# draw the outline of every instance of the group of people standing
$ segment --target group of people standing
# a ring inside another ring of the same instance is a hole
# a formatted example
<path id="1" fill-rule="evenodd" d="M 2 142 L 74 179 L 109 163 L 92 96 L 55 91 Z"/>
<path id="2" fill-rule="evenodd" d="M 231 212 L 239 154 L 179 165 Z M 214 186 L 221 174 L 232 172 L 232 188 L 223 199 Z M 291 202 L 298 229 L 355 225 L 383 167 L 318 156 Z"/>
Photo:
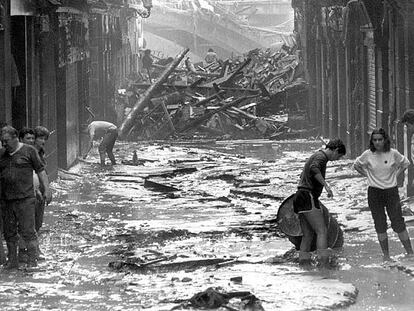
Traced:
<path id="1" fill-rule="evenodd" d="M 26 263 L 28 267 L 36 267 L 41 255 L 38 239 L 39 230 L 42 227 L 45 207 L 51 202 L 52 196 L 49 185 L 49 180 L 46 169 L 45 146 L 50 134 L 49 130 L 42 126 L 38 126 L 33 129 L 25 127 L 18 131 L 11 126 L 7 125 L 1 128 L 0 162 L 0 262 L 5 262 L 3 247 L 1 236 L 3 235 L 7 245 L 7 258 L 5 269 L 18 269 L 20 263 Z M 105 166 L 105 159 L 107 154 L 113 166 L 116 162 L 113 153 L 114 144 L 118 136 L 118 129 L 114 124 L 104 121 L 92 121 L 85 131 L 89 137 L 88 149 L 82 158 L 86 158 L 92 147 L 94 140 L 101 140 L 98 148 L 101 166 Z"/>
<path id="2" fill-rule="evenodd" d="M 29 128 L 24 128 L 19 132 L 11 126 L 5 125 L 1 130 L 0 169 L 0 208 L 2 224 L 0 234 L 4 234 L 7 246 L 8 258 L 5 269 L 17 269 L 20 262 L 25 262 L 28 267 L 35 267 L 40 256 L 40 250 L 38 240 L 38 234 L 43 222 L 44 208 L 52 201 L 52 195 L 49 186 L 49 179 L 46 171 L 45 144 L 50 134 L 47 128 L 40 126 L 33 129 Z"/>
<path id="3" fill-rule="evenodd" d="M 387 224 L 387 214 L 391 223 L 391 227 L 397 234 L 408 256 L 414 256 L 410 238 L 402 212 L 397 179 L 410 165 L 409 160 L 397 150 L 391 147 L 391 139 L 384 129 L 378 128 L 371 132 L 368 149 L 361 154 L 354 162 L 353 167 L 358 173 L 367 178 L 368 189 L 367 193 L 368 205 L 374 222 L 374 226 L 382 253 L 384 262 L 391 260 L 388 243 Z M 298 214 L 303 235 L 299 251 L 299 264 L 308 267 L 311 263 L 311 246 L 316 233 L 316 242 L 318 265 L 329 269 L 331 250 L 328 246 L 327 227 L 325 223 L 323 212 L 319 203 L 319 198 L 324 188 L 328 197 L 333 197 L 333 191 L 325 179 L 326 167 L 328 162 L 338 160 L 346 154 L 346 147 L 340 139 L 335 139 L 328 142 L 324 150 L 319 150 L 308 159 L 301 174 L 297 191 L 293 198 L 293 204 L 294 212 Z M 409 132 L 413 134 L 414 126 L 414 110 L 407 110 L 400 121 L 406 125 Z"/>

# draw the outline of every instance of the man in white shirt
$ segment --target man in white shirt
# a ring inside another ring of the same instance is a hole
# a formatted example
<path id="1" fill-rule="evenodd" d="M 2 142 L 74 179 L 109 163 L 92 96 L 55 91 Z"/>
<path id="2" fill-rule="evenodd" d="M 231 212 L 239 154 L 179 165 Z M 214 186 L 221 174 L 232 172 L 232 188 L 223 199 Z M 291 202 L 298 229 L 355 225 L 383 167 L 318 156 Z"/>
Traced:
<path id="1" fill-rule="evenodd" d="M 93 146 L 93 141 L 101 139 L 101 142 L 98 148 L 99 153 L 100 157 L 100 162 L 101 166 L 105 166 L 105 158 L 107 154 L 113 166 L 116 164 L 115 158 L 113 154 L 113 148 L 116 140 L 118 136 L 118 130 L 117 126 L 109 122 L 105 121 L 94 121 L 89 124 L 87 131 L 89 138 L 89 144 L 87 152 L 84 154 L 83 158 L 85 159 Z"/>

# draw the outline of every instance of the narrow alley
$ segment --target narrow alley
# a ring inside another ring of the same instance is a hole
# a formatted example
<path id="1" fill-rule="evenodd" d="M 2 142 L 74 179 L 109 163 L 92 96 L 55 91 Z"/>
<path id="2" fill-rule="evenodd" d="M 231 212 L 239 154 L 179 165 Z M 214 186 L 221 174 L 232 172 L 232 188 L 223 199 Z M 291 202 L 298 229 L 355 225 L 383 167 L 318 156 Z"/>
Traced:
<path id="1" fill-rule="evenodd" d="M 370 311 L 411 311 L 414 307 L 414 115 L 414 0 L 0 0 L 0 247 L 0 309 L 8 311 L 210 310 L 221 311 L 325 311 L 329 310 Z"/>

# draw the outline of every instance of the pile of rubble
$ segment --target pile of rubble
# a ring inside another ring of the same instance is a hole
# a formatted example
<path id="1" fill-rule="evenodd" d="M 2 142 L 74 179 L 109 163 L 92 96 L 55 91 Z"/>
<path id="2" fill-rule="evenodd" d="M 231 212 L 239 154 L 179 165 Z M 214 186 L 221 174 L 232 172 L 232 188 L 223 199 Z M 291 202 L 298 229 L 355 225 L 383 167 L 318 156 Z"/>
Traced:
<path id="1" fill-rule="evenodd" d="M 121 135 L 130 139 L 152 139 L 210 137 L 218 139 L 257 138 L 292 138 L 311 133 L 307 119 L 306 109 L 307 85 L 303 77 L 303 69 L 298 50 L 285 46 L 279 50 L 266 49 L 268 50 L 255 49 L 240 57 L 214 62 L 210 64 L 198 63 L 193 64 L 189 58 L 184 59 L 188 49 L 179 54 L 176 59 L 155 60 L 149 81 L 145 76 L 129 84 L 128 91 L 130 105 L 126 109 L 127 115 L 121 126 Z"/>

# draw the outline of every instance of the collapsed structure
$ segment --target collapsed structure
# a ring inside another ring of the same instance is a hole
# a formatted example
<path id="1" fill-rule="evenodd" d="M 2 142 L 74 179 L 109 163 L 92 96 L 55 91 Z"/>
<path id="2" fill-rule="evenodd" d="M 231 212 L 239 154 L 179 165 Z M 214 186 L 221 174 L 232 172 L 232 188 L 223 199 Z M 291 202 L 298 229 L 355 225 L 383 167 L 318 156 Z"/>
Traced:
<path id="1" fill-rule="evenodd" d="M 309 125 L 305 106 L 307 85 L 303 77 L 303 69 L 300 59 L 300 53 L 296 48 L 284 45 L 281 49 L 254 49 L 242 56 L 208 64 L 200 63 L 193 64 L 189 58 L 182 62 L 188 50 L 184 50 L 164 71 L 159 71 L 162 66 L 156 66 L 159 77 L 153 84 L 143 81 L 132 81 L 128 88 L 128 95 L 134 97 L 136 101 L 133 106 L 126 109 L 129 114 L 121 126 L 121 135 L 133 139 L 165 139 L 169 137 L 198 137 L 233 138 L 279 138 L 288 135 L 297 135 L 305 128 L 309 135 Z"/>

